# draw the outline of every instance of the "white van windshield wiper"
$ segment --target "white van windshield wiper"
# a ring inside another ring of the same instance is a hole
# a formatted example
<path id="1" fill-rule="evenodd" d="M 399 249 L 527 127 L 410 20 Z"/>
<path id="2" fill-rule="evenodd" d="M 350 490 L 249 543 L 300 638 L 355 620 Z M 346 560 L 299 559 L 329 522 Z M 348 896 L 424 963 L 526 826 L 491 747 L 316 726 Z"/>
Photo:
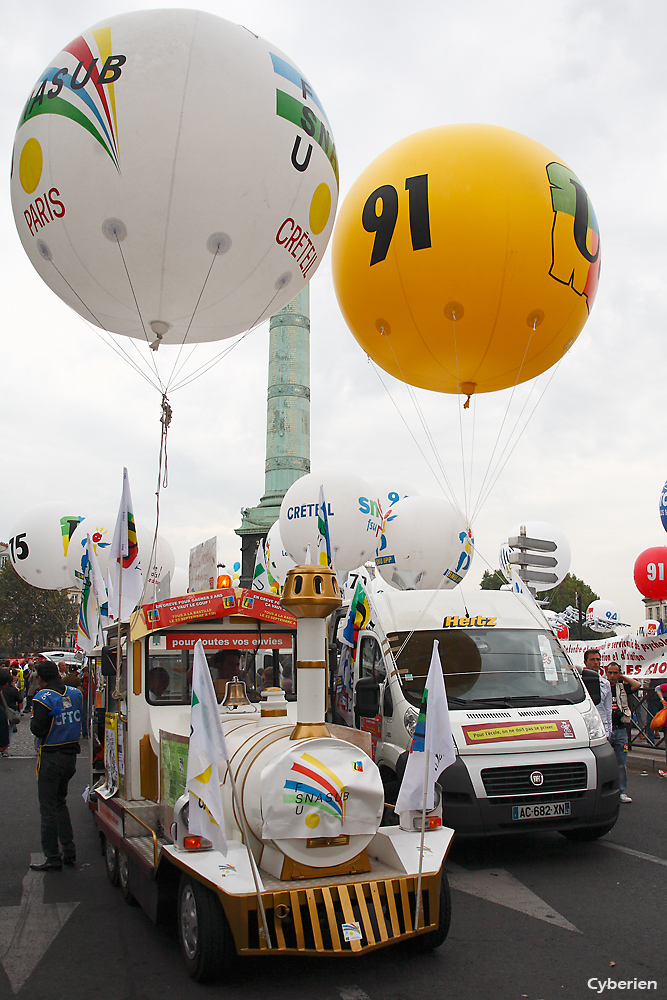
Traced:
<path id="1" fill-rule="evenodd" d="M 461 700 L 461 703 L 469 707 L 482 708 L 511 707 L 511 700 L 507 697 L 501 698 L 488 698 L 465 700 Z"/>
<path id="2" fill-rule="evenodd" d="M 575 704 L 570 696 L 552 696 L 528 695 L 526 696 L 507 696 L 500 698 L 485 698 L 460 702 L 468 707 L 485 708 L 495 708 L 530 707 L 544 705 Z"/>

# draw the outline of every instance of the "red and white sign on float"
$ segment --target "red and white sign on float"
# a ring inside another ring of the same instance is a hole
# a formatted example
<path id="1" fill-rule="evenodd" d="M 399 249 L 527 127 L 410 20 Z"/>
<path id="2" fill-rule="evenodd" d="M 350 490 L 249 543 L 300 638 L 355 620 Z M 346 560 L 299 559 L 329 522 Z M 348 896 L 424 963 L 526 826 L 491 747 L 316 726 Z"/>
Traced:
<path id="1" fill-rule="evenodd" d="M 237 616 L 242 616 L 251 619 L 258 619 L 289 628 L 296 628 L 296 620 L 292 614 L 281 606 L 279 598 L 247 589 L 228 588 L 185 595 L 181 597 L 171 598 L 142 606 L 140 613 L 141 622 L 135 624 L 136 633 L 135 637 L 153 631 L 160 631 L 172 625 L 183 625 L 192 621 Z"/>
<path id="2" fill-rule="evenodd" d="M 292 633 L 244 633 L 238 632 L 216 633 L 211 632 L 197 633 L 189 632 L 185 633 L 166 633 L 166 646 L 167 650 L 184 649 L 192 649 L 200 638 L 205 650 L 218 650 L 233 649 L 238 650 L 271 649 L 292 650 L 293 638 Z"/>

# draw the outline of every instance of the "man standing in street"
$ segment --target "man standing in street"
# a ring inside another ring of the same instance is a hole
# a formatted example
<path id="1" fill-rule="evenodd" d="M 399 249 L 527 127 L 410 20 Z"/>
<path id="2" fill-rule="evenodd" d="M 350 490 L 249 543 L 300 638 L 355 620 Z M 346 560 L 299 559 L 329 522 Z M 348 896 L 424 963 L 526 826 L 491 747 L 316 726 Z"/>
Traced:
<path id="1" fill-rule="evenodd" d="M 37 770 L 38 792 L 41 820 L 41 839 L 45 860 L 42 864 L 30 864 L 33 870 L 42 871 L 61 870 L 63 862 L 72 866 L 77 858 L 70 818 L 66 800 L 69 782 L 76 771 L 76 756 L 80 751 L 80 740 L 82 711 L 82 695 L 79 689 L 66 686 L 61 679 L 56 664 L 50 661 L 41 661 L 36 669 L 40 688 L 33 697 L 33 714 L 30 724 L 31 731 L 40 741 Z"/>
<path id="2" fill-rule="evenodd" d="M 599 676 L 600 694 L 600 701 L 593 700 L 597 707 L 604 726 L 607 739 L 611 740 L 612 724 L 612 703 L 611 686 L 606 676 L 600 672 L 601 668 L 601 655 L 599 650 L 595 649 L 587 649 L 584 653 L 584 668 L 592 670 Z"/>
<path id="3" fill-rule="evenodd" d="M 626 794 L 627 780 L 628 727 L 632 722 L 632 713 L 629 706 L 629 694 L 642 686 L 638 680 L 629 678 L 621 673 L 620 665 L 612 660 L 607 666 L 607 678 L 611 686 L 612 700 L 612 730 L 610 741 L 615 752 L 619 768 L 620 784 L 620 803 L 631 803 L 632 799 Z"/>

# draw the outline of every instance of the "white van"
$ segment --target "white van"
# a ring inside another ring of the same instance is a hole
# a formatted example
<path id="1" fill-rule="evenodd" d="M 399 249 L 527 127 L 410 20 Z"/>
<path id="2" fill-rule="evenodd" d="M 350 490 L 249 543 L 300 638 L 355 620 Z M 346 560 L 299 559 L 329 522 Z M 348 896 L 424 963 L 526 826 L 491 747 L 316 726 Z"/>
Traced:
<path id="1" fill-rule="evenodd" d="M 332 620 L 330 638 L 337 651 L 337 666 L 331 694 L 334 720 L 371 733 L 388 800 L 394 802 L 417 721 L 434 639 L 438 639 L 457 754 L 456 762 L 441 774 L 443 821 L 462 835 L 474 836 L 553 829 L 574 840 L 593 840 L 610 831 L 619 811 L 619 774 L 614 752 L 607 740 L 599 713 L 541 611 L 528 599 L 503 591 L 399 591 L 387 589 L 372 596 L 374 615 L 359 632 L 353 663 L 340 642 L 341 616 Z"/>

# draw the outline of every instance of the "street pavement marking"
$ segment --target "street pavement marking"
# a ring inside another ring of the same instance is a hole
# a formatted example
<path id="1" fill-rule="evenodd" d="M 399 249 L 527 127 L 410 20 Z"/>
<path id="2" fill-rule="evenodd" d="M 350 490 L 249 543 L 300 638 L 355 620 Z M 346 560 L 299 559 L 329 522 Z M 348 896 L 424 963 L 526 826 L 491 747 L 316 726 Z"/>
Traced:
<path id="1" fill-rule="evenodd" d="M 78 902 L 49 904 L 43 904 L 45 872 L 34 872 L 29 869 L 22 882 L 22 898 L 19 906 L 0 908 L 0 963 L 4 968 L 14 994 L 18 993 L 71 915 L 79 904 Z M 42 854 L 32 854 L 30 863 L 42 863 Z M 65 878 L 62 874 L 52 873 L 47 876 L 53 879 Z"/>
<path id="2" fill-rule="evenodd" d="M 449 885 L 453 888 L 515 910 L 555 926 L 577 933 L 581 933 L 578 928 L 549 906 L 544 901 L 508 872 L 502 869 L 488 869 L 473 871 L 468 871 L 450 862 L 447 867 Z"/>
<path id="3" fill-rule="evenodd" d="M 338 991 L 342 1000 L 370 1000 L 367 994 L 359 987 L 352 985 L 354 986 L 343 987 L 339 987 Z"/>
<path id="4" fill-rule="evenodd" d="M 660 865 L 667 866 L 667 860 L 659 857 L 647 854 L 612 842 L 599 840 L 600 845 L 616 850 L 641 859 L 650 861 Z"/>

